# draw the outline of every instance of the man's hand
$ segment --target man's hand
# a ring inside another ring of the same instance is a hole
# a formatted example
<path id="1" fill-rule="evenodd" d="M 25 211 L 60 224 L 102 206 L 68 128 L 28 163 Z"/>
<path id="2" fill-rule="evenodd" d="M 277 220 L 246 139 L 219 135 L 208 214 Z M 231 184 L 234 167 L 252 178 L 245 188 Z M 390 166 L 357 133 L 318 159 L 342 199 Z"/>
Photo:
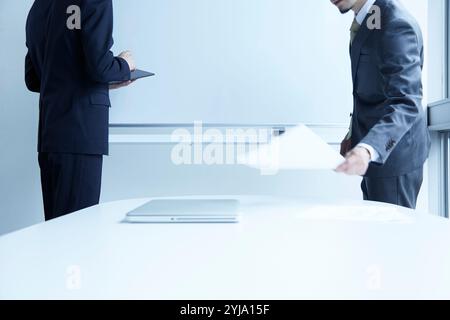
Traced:
<path id="1" fill-rule="evenodd" d="M 133 55 L 131 51 L 124 51 L 118 56 L 121 58 L 122 58 L 127 61 L 128 65 L 129 65 L 130 71 L 132 71 L 136 70 L 136 66 Z"/>
<path id="2" fill-rule="evenodd" d="M 120 83 L 110 85 L 109 88 L 111 90 L 119 89 L 125 87 L 126 87 L 133 83 L 134 81 L 135 80 L 131 80 L 127 81 Z"/>
<path id="3" fill-rule="evenodd" d="M 351 139 L 343 138 L 345 139 L 341 142 L 340 149 L 340 153 L 344 158 L 347 154 L 351 149 L 352 142 Z"/>
<path id="4" fill-rule="evenodd" d="M 361 176 L 365 175 L 368 169 L 371 160 L 371 156 L 368 150 L 362 147 L 357 147 L 352 150 L 346 155 L 346 159 L 344 163 L 339 166 L 336 170 L 336 172 L 345 174 L 350 175 L 356 175 Z"/>

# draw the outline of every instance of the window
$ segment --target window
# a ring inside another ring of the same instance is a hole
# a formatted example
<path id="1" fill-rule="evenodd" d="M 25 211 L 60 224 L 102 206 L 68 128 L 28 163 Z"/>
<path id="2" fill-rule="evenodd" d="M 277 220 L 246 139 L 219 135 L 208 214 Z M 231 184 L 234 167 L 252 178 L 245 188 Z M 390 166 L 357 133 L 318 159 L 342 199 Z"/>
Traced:
<path id="1" fill-rule="evenodd" d="M 429 77 L 428 82 L 428 100 L 430 102 L 428 110 L 429 122 L 429 126 L 433 139 L 433 148 L 430 163 L 430 172 L 436 172 L 434 179 L 430 177 L 430 200 L 438 202 L 436 208 L 442 216 L 449 217 L 450 197 L 449 179 L 450 175 L 450 85 L 449 79 L 450 71 L 450 24 L 449 20 L 450 14 L 450 0 L 429 0 L 429 9 L 428 52 L 429 59 L 428 72 Z"/>

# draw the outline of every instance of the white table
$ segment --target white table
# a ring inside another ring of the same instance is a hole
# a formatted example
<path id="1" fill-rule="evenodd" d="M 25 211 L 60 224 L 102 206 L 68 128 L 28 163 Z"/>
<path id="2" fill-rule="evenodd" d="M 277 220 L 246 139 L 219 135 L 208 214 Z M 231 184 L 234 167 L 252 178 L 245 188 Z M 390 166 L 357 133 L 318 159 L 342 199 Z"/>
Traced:
<path id="1" fill-rule="evenodd" d="M 46 223 L 0 237 L 0 298 L 81 299 L 100 298 L 127 299 L 335 299 L 450 298 L 450 223 L 444 219 L 391 206 L 367 202 L 339 203 L 320 203 L 314 200 L 255 197 L 241 197 L 243 218 L 240 224 L 153 224 L 141 225 L 120 223 L 126 213 L 149 200 L 145 199 L 107 203 Z M 335 215 L 334 219 L 318 219 L 322 214 Z M 398 221 L 384 221 L 392 214 Z"/>

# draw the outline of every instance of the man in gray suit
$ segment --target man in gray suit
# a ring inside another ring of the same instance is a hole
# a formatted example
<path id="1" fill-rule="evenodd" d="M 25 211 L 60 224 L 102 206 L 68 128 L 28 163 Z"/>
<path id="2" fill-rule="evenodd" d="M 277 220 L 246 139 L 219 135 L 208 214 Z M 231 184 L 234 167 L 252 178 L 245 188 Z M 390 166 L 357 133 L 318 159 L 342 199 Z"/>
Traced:
<path id="1" fill-rule="evenodd" d="M 418 195 L 423 181 L 423 167 L 430 151 L 430 139 L 422 103 L 423 94 L 422 90 L 423 42 L 421 31 L 416 21 L 397 0 L 330 0 L 343 13 L 354 11 L 355 18 L 351 28 L 350 50 L 352 67 L 354 105 L 350 130 L 341 146 L 341 152 L 346 158 L 345 162 L 336 169 L 340 173 L 364 176 L 361 186 L 365 200 L 385 202 L 415 209 Z"/>

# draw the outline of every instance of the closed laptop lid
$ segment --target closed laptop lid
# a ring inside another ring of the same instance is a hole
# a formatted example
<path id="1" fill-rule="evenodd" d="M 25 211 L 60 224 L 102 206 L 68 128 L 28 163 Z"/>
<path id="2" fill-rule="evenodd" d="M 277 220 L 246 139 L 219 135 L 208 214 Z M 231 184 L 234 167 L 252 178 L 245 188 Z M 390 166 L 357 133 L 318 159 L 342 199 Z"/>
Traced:
<path id="1" fill-rule="evenodd" d="M 203 199 L 155 199 L 132 211 L 127 214 L 128 217 L 149 216 L 196 216 L 200 217 L 205 216 L 211 217 L 218 216 L 238 216 L 239 202 L 240 201 L 231 199 L 213 199 L 215 200 Z"/>

